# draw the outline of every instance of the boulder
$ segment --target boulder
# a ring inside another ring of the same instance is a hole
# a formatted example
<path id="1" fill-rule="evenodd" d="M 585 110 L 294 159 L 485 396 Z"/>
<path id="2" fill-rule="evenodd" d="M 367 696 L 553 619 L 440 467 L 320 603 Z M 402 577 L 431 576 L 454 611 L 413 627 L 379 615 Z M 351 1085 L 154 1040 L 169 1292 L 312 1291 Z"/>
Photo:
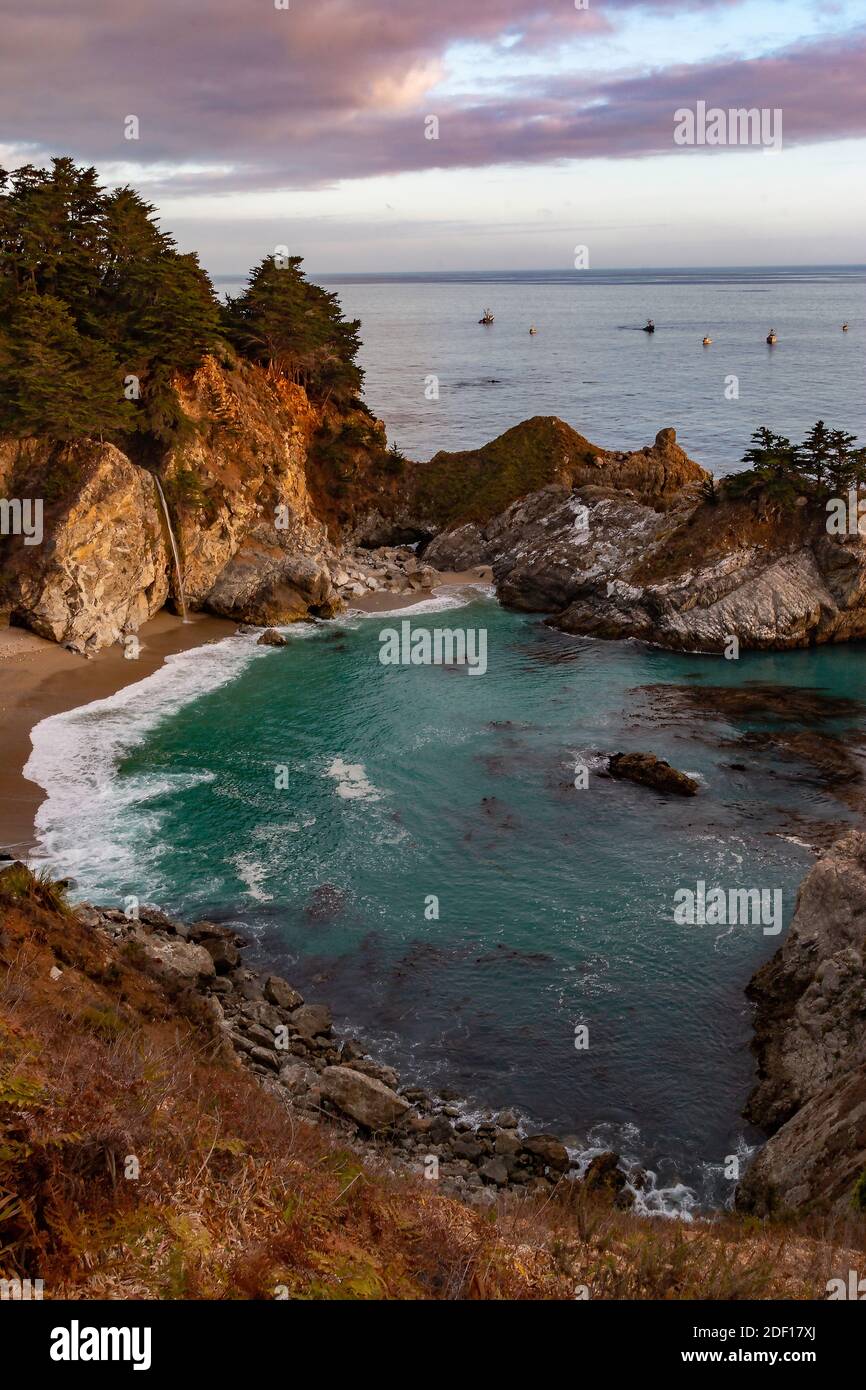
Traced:
<path id="1" fill-rule="evenodd" d="M 226 975 L 240 963 L 240 952 L 230 939 L 218 938 L 203 938 L 200 943 L 203 948 L 212 957 L 217 975 Z"/>
<path id="2" fill-rule="evenodd" d="M 674 768 L 666 761 L 647 753 L 618 753 L 610 756 L 608 769 L 612 778 L 626 779 L 662 792 L 686 796 L 696 795 L 700 786 L 697 781 Z"/>
<path id="3" fill-rule="evenodd" d="M 372 1130 L 389 1129 L 411 1109 L 407 1102 L 379 1080 L 347 1067 L 339 1066 L 328 1066 L 322 1072 L 319 1079 L 322 1096 L 338 1109 L 366 1128 Z"/>
<path id="4" fill-rule="evenodd" d="M 275 975 L 271 975 L 266 978 L 264 985 L 264 992 L 266 1000 L 276 1006 L 290 1011 L 300 1008 L 304 1002 L 303 997 L 283 978 Z"/>
<path id="5" fill-rule="evenodd" d="M 509 1170 L 502 1158 L 494 1157 L 484 1162 L 478 1169 L 480 1176 L 489 1183 L 500 1187 L 507 1184 L 509 1176 Z"/>
<path id="6" fill-rule="evenodd" d="M 155 936 L 140 930 L 133 938 L 145 953 L 151 972 L 169 983 L 177 985 L 194 986 L 207 981 L 215 975 L 214 961 L 209 953 L 200 945 L 174 937 Z"/>
<path id="7" fill-rule="evenodd" d="M 522 1148 L 531 1155 L 542 1166 L 563 1173 L 567 1172 L 570 1166 L 570 1159 L 567 1149 L 556 1136 L 549 1134 L 538 1134 L 524 1138 Z"/>
<path id="8" fill-rule="evenodd" d="M 625 1186 L 627 1180 L 626 1175 L 619 1167 L 619 1155 L 613 1152 L 605 1152 L 592 1159 L 584 1175 L 583 1181 L 586 1188 L 590 1190 L 603 1191 L 615 1196 L 619 1194 Z"/>
<path id="9" fill-rule="evenodd" d="M 276 629 L 271 627 L 266 629 L 257 640 L 257 645 L 276 647 L 282 647 L 287 645 L 287 638 Z"/>
<path id="10" fill-rule="evenodd" d="M 332 1025 L 332 1015 L 328 1006 L 321 1004 L 305 1004 L 292 1011 L 289 1017 L 290 1023 L 299 1035 L 305 1039 L 312 1039 L 319 1035 L 331 1033 Z"/>

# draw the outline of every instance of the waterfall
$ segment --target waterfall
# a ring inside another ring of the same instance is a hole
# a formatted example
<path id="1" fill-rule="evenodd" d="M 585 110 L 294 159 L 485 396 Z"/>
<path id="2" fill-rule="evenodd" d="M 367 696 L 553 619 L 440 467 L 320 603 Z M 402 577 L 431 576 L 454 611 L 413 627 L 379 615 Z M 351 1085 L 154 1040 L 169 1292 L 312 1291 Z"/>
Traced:
<path id="1" fill-rule="evenodd" d="M 177 585 L 179 605 L 183 622 L 187 622 L 187 612 L 184 587 L 178 549 L 166 500 L 160 481 L 156 474 L 152 474 L 157 488 L 169 536 L 174 563 Z"/>

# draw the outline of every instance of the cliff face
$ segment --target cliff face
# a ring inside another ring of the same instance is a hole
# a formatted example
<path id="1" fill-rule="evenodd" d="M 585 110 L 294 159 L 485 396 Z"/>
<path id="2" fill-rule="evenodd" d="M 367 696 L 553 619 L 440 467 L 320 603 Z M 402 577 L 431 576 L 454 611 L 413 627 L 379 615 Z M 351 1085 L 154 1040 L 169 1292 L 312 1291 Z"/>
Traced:
<path id="1" fill-rule="evenodd" d="M 757 1005 L 754 1043 L 759 1079 L 746 1107 L 746 1118 L 772 1134 L 737 1190 L 738 1208 L 759 1213 L 814 1206 L 850 1207 L 854 1187 L 866 1171 L 866 835 L 854 831 L 839 842 L 814 866 L 800 888 L 796 912 L 784 943 L 774 957 L 754 975 L 747 992 Z"/>
<path id="2" fill-rule="evenodd" d="M 492 564 L 499 598 L 517 608 L 551 612 L 553 624 L 567 631 L 605 638 L 637 638 L 679 650 L 722 651 L 733 635 L 744 649 L 783 649 L 866 637 L 866 546 L 861 536 L 828 536 L 823 512 L 803 504 L 785 510 L 746 500 L 705 501 L 698 485 L 709 476 L 681 452 L 672 430 L 663 430 L 652 448 L 625 457 L 596 451 L 591 472 L 582 459 L 567 481 L 559 477 L 490 518 L 466 521 L 439 533 L 424 555 L 434 566 Z"/>
<path id="3" fill-rule="evenodd" d="M 91 441 L 61 448 L 36 441 L 7 441 L 0 446 L 0 476 L 6 496 L 41 498 L 44 504 L 44 542 L 30 546 L 17 534 L 0 541 L 0 600 L 13 621 L 79 651 L 92 652 L 137 629 L 169 599 L 178 608 L 180 595 L 169 535 L 154 475 L 160 479 L 174 527 L 187 606 L 232 618 L 264 623 L 289 622 L 313 613 L 328 615 L 341 605 L 331 577 L 338 553 L 322 512 L 317 448 L 321 432 L 340 433 L 354 417 L 312 404 L 303 389 L 251 365 L 207 357 L 193 377 L 175 383 L 191 425 L 181 441 L 159 457 L 142 457 Z M 359 478 L 374 474 L 384 437 L 376 422 L 356 411 L 366 429 L 351 438 L 372 441 L 340 453 Z"/>
<path id="4" fill-rule="evenodd" d="M 8 488 L 15 487 L 15 495 L 43 499 L 44 542 L 28 546 L 20 535 L 7 538 L 2 556 L 2 582 L 5 600 L 16 622 L 49 639 L 88 651 L 116 641 L 122 633 L 135 630 L 163 606 L 167 598 L 169 553 L 157 490 L 153 478 L 111 445 L 86 444 L 54 449 L 45 445 L 6 449 Z"/>

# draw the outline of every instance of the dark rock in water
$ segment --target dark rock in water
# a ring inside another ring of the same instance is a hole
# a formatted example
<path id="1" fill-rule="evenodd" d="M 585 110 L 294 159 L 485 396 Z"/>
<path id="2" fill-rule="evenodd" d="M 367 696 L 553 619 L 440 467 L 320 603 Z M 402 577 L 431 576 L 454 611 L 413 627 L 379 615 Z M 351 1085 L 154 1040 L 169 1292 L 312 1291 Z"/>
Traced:
<path id="1" fill-rule="evenodd" d="M 668 792 L 691 797 L 697 793 L 699 784 L 693 779 L 675 769 L 669 763 L 650 754 L 638 753 L 618 754 L 611 755 L 608 766 L 611 777 L 618 779 L 627 779 L 662 792 Z"/>
<path id="2" fill-rule="evenodd" d="M 599 1191 L 605 1191 L 613 1195 L 618 1195 L 625 1186 L 627 1180 L 625 1174 L 619 1167 L 619 1155 L 614 1152 L 606 1152 L 595 1157 L 591 1162 L 584 1176 L 584 1184 L 587 1189 Z"/>
<path id="3" fill-rule="evenodd" d="M 639 691 L 668 713 L 674 704 L 710 718 L 724 717 L 729 720 L 745 723 L 792 723 L 806 728 L 831 720 L 863 717 L 864 703 L 858 699 L 830 694 L 820 688 L 804 687 L 800 688 L 767 682 L 747 682 L 736 686 L 662 684 L 638 687 Z"/>
<path id="4" fill-rule="evenodd" d="M 523 1140 L 523 1149 L 539 1161 L 542 1165 L 563 1173 L 567 1172 L 570 1166 L 570 1159 L 567 1149 L 556 1136 L 549 1134 L 536 1134 Z"/>
<path id="5" fill-rule="evenodd" d="M 309 919 L 317 921 L 327 920 L 338 915 L 344 906 L 345 894 L 341 889 L 330 883 L 326 883 L 317 886 L 310 894 L 304 909 L 304 915 Z"/>
<path id="6" fill-rule="evenodd" d="M 287 640 L 285 636 L 273 628 L 267 628 L 257 640 L 257 645 L 263 645 L 275 647 L 281 647 L 287 645 Z"/>

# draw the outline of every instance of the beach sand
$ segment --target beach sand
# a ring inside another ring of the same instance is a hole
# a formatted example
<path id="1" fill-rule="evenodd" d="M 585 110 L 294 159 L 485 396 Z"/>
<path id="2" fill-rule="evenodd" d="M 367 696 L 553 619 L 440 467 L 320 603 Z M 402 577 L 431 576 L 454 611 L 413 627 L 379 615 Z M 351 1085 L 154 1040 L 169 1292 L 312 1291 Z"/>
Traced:
<path id="1" fill-rule="evenodd" d="M 156 671 L 169 655 L 235 634 L 239 624 L 196 612 L 185 623 L 175 615 L 163 610 L 139 630 L 139 658 L 129 660 L 118 645 L 103 650 L 88 660 L 21 628 L 0 628 L 0 718 L 2 722 L 0 769 L 0 855 L 25 857 L 33 846 L 34 816 L 44 797 L 43 789 L 22 775 L 31 751 L 30 730 L 45 718 L 109 696 Z M 462 587 L 479 584 L 480 572 L 442 573 L 435 590 L 400 594 L 376 590 L 351 600 L 351 607 L 368 613 L 385 612 L 411 607 L 432 597 L 441 587 Z"/>

